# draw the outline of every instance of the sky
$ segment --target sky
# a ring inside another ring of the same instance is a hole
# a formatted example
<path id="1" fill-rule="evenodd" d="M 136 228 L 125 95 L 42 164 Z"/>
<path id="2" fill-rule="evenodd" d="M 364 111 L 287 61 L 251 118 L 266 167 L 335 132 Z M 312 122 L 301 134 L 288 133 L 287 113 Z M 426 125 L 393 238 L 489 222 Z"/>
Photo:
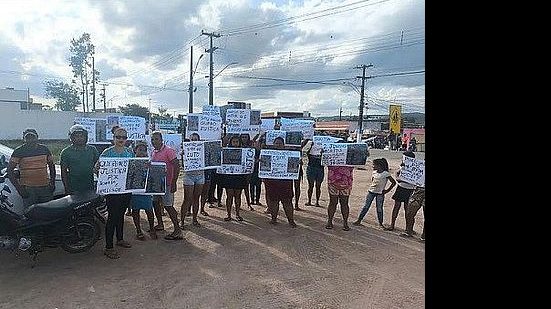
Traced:
<path id="1" fill-rule="evenodd" d="M 342 107 L 342 115 L 358 115 L 362 72 L 361 65 L 373 65 L 366 69 L 365 94 L 366 115 L 387 115 L 389 104 L 402 105 L 402 112 L 425 112 L 425 0 L 311 0 L 299 1 L 223 0 L 99 0 L 95 1 L 77 0 L 3 0 L 0 15 L 0 88 L 29 89 L 34 102 L 52 105 L 55 100 L 46 98 L 44 82 L 52 80 L 70 83 L 72 75 L 69 59 L 70 40 L 88 32 L 95 47 L 95 68 L 100 71 L 100 83 L 105 84 L 107 108 L 135 104 L 150 108 L 157 114 L 159 107 L 174 115 L 187 114 L 189 97 L 190 52 L 193 45 L 194 75 L 194 112 L 201 112 L 202 105 L 208 104 L 209 38 L 201 32 L 220 34 L 213 41 L 214 105 L 225 105 L 229 100 L 251 103 L 252 108 L 264 111 L 309 111 L 313 117 L 338 115 Z M 96 106 L 103 106 L 96 91 Z"/>

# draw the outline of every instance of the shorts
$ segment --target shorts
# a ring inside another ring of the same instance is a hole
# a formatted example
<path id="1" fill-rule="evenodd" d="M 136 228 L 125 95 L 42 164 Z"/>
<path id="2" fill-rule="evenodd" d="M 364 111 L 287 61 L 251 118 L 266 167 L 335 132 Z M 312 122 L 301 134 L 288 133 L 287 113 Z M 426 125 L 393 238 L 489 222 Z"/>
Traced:
<path id="1" fill-rule="evenodd" d="M 211 182 L 212 178 L 214 177 L 213 175 L 216 171 L 216 169 L 208 169 L 204 171 L 205 184 L 207 182 Z"/>
<path id="2" fill-rule="evenodd" d="M 170 192 L 170 186 L 166 186 L 165 193 L 164 195 L 154 195 L 154 200 L 157 201 L 161 201 L 163 207 L 171 207 L 173 206 L 174 198 L 174 193 Z"/>
<path id="3" fill-rule="evenodd" d="M 230 189 L 244 189 L 247 187 L 248 183 L 248 175 L 246 174 L 224 174 L 220 175 L 220 183 L 223 188 Z"/>
<path id="4" fill-rule="evenodd" d="M 151 195 L 132 195 L 130 203 L 131 205 L 131 209 L 134 210 L 138 210 L 142 209 L 147 211 L 148 210 L 152 210 L 153 208 L 153 200 Z"/>
<path id="5" fill-rule="evenodd" d="M 185 172 L 183 176 L 183 185 L 187 186 L 200 185 L 204 184 L 205 182 L 205 176 L 203 172 L 204 171 L 198 171 L 202 173 L 197 173 Z"/>
<path id="6" fill-rule="evenodd" d="M 307 166 L 306 172 L 307 178 L 308 181 L 311 182 L 316 182 L 316 181 L 320 183 L 323 182 L 324 178 L 324 168 L 322 167 L 317 167 Z"/>
<path id="7" fill-rule="evenodd" d="M 414 190 L 415 189 L 407 189 L 400 186 L 397 186 L 397 187 L 392 197 L 392 199 L 393 199 L 398 202 L 402 202 L 409 203 L 409 200 Z"/>
<path id="8" fill-rule="evenodd" d="M 329 195 L 340 196 L 349 196 L 351 192 L 352 187 L 344 188 L 338 187 L 332 184 L 328 184 L 328 189 Z"/>

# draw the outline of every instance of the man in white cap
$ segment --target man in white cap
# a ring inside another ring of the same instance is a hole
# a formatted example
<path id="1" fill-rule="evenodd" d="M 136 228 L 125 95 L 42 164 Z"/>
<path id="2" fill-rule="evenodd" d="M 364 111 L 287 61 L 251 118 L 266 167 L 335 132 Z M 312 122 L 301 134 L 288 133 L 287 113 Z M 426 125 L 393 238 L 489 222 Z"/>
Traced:
<path id="1" fill-rule="evenodd" d="M 46 146 L 38 143 L 38 135 L 36 130 L 32 128 L 28 128 L 23 131 L 23 136 L 24 144 L 16 148 L 11 156 L 7 172 L 9 178 L 22 198 L 26 207 L 36 203 L 41 203 L 49 201 L 53 198 L 52 194 L 55 189 L 55 179 L 56 175 L 55 166 L 51 152 Z M 19 167 L 20 177 L 16 177 L 14 171 L 15 167 Z"/>
<path id="2" fill-rule="evenodd" d="M 100 155 L 95 147 L 87 144 L 88 138 L 88 132 L 82 125 L 76 124 L 69 129 L 69 137 L 72 144 L 62 150 L 60 154 L 61 174 L 66 194 L 72 194 L 80 192 L 95 191 L 94 180 L 93 175 L 94 171 L 94 167 Z"/>

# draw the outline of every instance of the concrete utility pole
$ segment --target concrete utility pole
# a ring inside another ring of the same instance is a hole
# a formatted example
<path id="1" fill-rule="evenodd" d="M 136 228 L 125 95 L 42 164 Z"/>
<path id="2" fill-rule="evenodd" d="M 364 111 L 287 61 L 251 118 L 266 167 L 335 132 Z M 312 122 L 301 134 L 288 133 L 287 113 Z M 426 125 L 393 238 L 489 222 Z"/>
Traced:
<path id="1" fill-rule="evenodd" d="M 96 107 L 95 102 L 96 104 L 95 95 L 95 89 L 96 91 L 95 82 L 95 60 L 93 55 L 92 58 L 92 99 L 93 109 L 91 109 L 95 112 L 96 111 Z"/>
<path id="2" fill-rule="evenodd" d="M 341 106 L 339 114 L 339 121 L 343 120 L 342 119 L 342 113 L 343 111 Z"/>
<path id="3" fill-rule="evenodd" d="M 373 77 L 367 77 L 365 76 L 366 70 L 367 68 L 372 67 L 373 67 L 373 63 L 368 65 L 362 65 L 355 68 L 358 69 L 362 68 L 362 76 L 357 76 L 357 78 L 361 78 L 362 80 L 360 96 L 359 118 L 358 121 L 359 121 L 358 125 L 359 129 L 358 135 L 356 141 L 359 142 L 361 141 L 361 137 L 363 132 L 363 120 L 364 100 L 364 96 L 365 80 Z"/>
<path id="4" fill-rule="evenodd" d="M 219 38 L 221 34 L 210 33 L 204 32 L 202 29 L 201 35 L 206 35 L 210 37 L 210 49 L 204 51 L 210 53 L 210 64 L 209 85 L 209 105 L 213 105 L 213 54 L 214 50 L 218 49 L 218 47 L 213 47 L 213 37 Z"/>
<path id="5" fill-rule="evenodd" d="M 105 114 L 106 110 L 106 95 L 105 90 L 106 90 L 105 88 L 106 84 L 102 84 L 102 86 L 103 86 L 101 90 L 102 90 L 102 93 L 100 95 L 102 98 L 103 104 L 103 109 Z"/>
<path id="6" fill-rule="evenodd" d="M 193 46 L 191 46 L 190 49 L 190 72 L 189 91 L 189 104 L 188 102 L 189 108 L 189 113 L 193 113 Z"/>

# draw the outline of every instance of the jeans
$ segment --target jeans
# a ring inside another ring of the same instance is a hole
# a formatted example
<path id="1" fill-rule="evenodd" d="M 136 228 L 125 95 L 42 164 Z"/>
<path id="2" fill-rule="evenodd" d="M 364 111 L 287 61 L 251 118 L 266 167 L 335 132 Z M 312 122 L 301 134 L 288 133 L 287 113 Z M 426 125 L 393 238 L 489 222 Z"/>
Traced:
<path id="1" fill-rule="evenodd" d="M 377 200 L 376 201 L 377 216 L 379 224 L 383 224 L 383 212 L 384 194 L 380 194 L 369 192 L 367 193 L 365 204 L 360 213 L 358 220 L 359 221 L 363 220 L 363 219 L 367 213 L 372 203 L 373 199 Z"/>

